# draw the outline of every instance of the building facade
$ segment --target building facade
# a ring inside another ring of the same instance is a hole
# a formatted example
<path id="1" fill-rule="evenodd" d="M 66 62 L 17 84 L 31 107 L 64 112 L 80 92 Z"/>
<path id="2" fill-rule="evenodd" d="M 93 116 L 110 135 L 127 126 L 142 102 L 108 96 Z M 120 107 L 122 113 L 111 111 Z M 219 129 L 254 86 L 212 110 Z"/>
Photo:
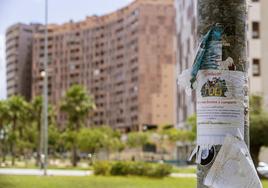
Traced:
<path id="1" fill-rule="evenodd" d="M 24 96 L 26 100 L 30 100 L 31 96 L 31 69 L 32 63 L 31 56 L 32 52 L 33 34 L 37 29 L 39 25 L 35 24 L 28 25 L 20 23 L 13 25 L 7 29 L 6 34 L 6 67 L 7 89 L 7 96 L 9 97 L 13 95 L 19 95 Z"/>
<path id="2" fill-rule="evenodd" d="M 267 54 L 268 48 L 268 24 L 267 20 L 264 19 L 267 18 L 268 18 L 268 13 L 266 8 L 264 7 L 268 7 L 268 2 L 266 1 L 261 1 L 261 16 L 262 20 L 260 28 L 261 30 L 261 47 L 262 61 L 260 71 L 261 69 L 261 76 L 263 80 L 262 83 L 263 92 L 264 96 L 265 106 L 266 110 L 268 110 L 268 86 L 266 82 L 267 80 L 268 82 L 268 52 Z"/>
<path id="3" fill-rule="evenodd" d="M 176 70 L 178 76 L 185 70 L 191 67 L 193 63 L 197 46 L 197 33 L 196 29 L 197 21 L 197 5 L 196 0 L 176 0 L 175 5 L 177 14 L 176 15 L 176 23 L 177 43 L 176 41 L 177 51 L 176 53 L 177 57 L 177 66 Z M 176 120 L 176 124 L 178 128 L 183 128 L 185 124 L 186 119 L 195 112 L 195 96 L 193 91 L 191 96 L 186 95 L 185 89 L 178 85 L 177 88 L 177 107 Z"/>
<path id="4" fill-rule="evenodd" d="M 249 15 L 249 47 L 250 69 L 250 88 L 252 93 L 262 95 L 264 99 L 264 105 L 266 110 L 268 110 L 268 86 L 266 82 L 268 81 L 268 56 L 267 52 L 268 48 L 268 25 L 266 19 L 268 16 L 267 10 L 264 8 L 268 6 L 268 1 L 258 0 L 252 0 L 250 4 Z"/>
<path id="5" fill-rule="evenodd" d="M 86 20 L 79 22 L 69 22 L 62 25 L 57 25 L 49 24 L 48 29 L 48 93 L 50 102 L 58 107 L 62 97 L 70 86 L 76 84 L 80 84 L 86 87 L 88 91 L 94 98 L 97 108 L 94 113 L 89 119 L 88 124 L 93 125 L 103 125 L 105 124 L 124 131 L 137 130 L 142 130 L 145 125 L 163 125 L 175 123 L 175 102 L 176 86 L 175 79 L 176 75 L 175 68 L 175 50 L 174 46 L 175 34 L 175 11 L 172 0 L 137 0 L 128 6 L 113 13 L 102 16 L 97 16 L 87 17 Z M 32 62 L 32 96 L 34 97 L 42 94 L 42 76 L 44 57 L 44 27 L 42 27 L 34 35 Z M 57 121 L 62 122 L 67 118 L 62 113 Z"/>

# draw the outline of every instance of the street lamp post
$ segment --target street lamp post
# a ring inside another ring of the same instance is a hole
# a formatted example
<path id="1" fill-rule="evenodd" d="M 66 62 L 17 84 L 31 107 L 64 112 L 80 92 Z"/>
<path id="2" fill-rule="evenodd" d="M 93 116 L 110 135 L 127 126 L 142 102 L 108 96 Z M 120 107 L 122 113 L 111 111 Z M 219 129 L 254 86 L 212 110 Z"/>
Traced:
<path id="1" fill-rule="evenodd" d="M 248 66 L 247 61 L 246 34 L 247 5 L 246 0 L 198 0 L 197 10 L 198 8 L 198 35 L 200 39 L 209 41 L 200 47 L 206 50 L 202 55 L 206 52 L 202 67 L 204 78 L 210 78 L 205 76 L 215 74 L 215 79 L 217 79 L 217 70 L 215 70 L 215 64 L 220 58 L 226 64 L 219 70 L 219 74 L 223 74 L 223 78 L 227 78 L 226 82 L 235 86 L 237 91 L 244 90 L 244 95 L 242 92 L 243 109 L 240 109 L 241 114 L 245 114 L 235 118 L 240 119 L 242 128 L 240 129 L 244 138 L 245 143 L 249 145 L 249 138 L 248 101 L 248 95 L 247 90 L 248 86 L 247 79 L 247 70 Z M 202 95 L 198 100 L 197 113 L 210 110 L 211 105 L 201 103 L 204 98 L 208 101 L 212 101 L 210 95 L 213 99 L 217 96 L 224 98 L 225 86 L 225 80 L 213 80 L 212 78 L 208 85 L 203 85 L 204 91 L 201 89 Z M 204 179 L 213 164 L 213 157 L 209 158 L 211 151 L 201 150 L 202 154 L 200 157 L 204 162 L 205 164 L 200 163 L 198 166 L 197 175 L 197 188 L 208 188 L 204 184 Z M 212 144 L 214 156 L 216 156 L 221 147 L 217 137 L 207 139 L 214 139 L 216 144 Z M 205 87 L 209 87 L 217 81 L 223 88 L 217 88 L 216 93 L 211 92 L 211 89 L 207 91 Z M 203 122 L 207 121 L 209 125 L 209 120 L 202 118 L 200 114 L 197 118 L 199 123 L 197 126 L 201 126 Z M 240 80 L 244 80 L 244 85 L 236 84 Z M 235 74 L 240 75 L 244 74 L 244 79 L 240 77 L 235 77 Z M 219 117 L 215 115 L 216 120 L 222 121 Z M 236 94 L 230 88 L 227 92 L 233 92 L 232 94 Z M 206 163 L 206 160 L 212 160 L 211 163 Z M 213 115 L 214 111 L 210 111 L 211 115 Z M 229 122 L 228 118 L 225 118 L 226 122 Z M 227 80 L 233 76 L 232 80 Z M 231 100 L 236 100 L 235 98 L 231 98 Z M 207 132 L 203 132 L 202 134 L 207 134 Z M 198 89 L 197 92 L 201 93 Z M 219 101 L 223 101 L 220 98 Z"/>
<path id="2" fill-rule="evenodd" d="M 47 68 L 48 60 L 48 30 L 47 26 L 48 22 L 48 0 L 45 0 L 45 36 L 44 55 L 44 61 L 43 88 L 43 119 L 42 136 L 41 140 L 42 150 L 41 160 L 43 165 L 44 173 L 45 177 L 47 175 L 48 155 L 48 72 Z"/>

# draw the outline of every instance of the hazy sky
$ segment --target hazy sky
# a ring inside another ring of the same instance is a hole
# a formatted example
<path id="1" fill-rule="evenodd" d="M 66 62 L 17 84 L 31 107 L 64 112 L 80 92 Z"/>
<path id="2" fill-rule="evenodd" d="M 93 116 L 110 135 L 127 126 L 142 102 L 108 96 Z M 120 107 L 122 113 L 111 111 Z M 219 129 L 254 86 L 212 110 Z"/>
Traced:
<path id="1" fill-rule="evenodd" d="M 13 24 L 18 22 L 27 23 L 33 22 L 44 23 L 44 4 L 45 0 L 0 0 L 0 99 L 6 98 L 6 85 L 5 70 L 4 37 L 6 28 Z M 99 15 L 105 14 L 116 10 L 128 4 L 134 0 L 49 0 L 49 14 L 48 18 L 50 23 L 62 23 L 71 20 L 77 21 L 83 19 L 87 16 L 94 15 L 94 14 Z"/>

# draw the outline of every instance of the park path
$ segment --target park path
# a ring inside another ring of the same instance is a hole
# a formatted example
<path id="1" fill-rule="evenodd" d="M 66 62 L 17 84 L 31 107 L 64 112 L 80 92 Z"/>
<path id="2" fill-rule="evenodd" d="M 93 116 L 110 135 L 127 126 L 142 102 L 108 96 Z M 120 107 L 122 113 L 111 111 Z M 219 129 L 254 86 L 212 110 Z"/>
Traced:
<path id="1" fill-rule="evenodd" d="M 38 176 L 42 176 L 43 174 L 43 170 L 37 169 L 18 169 L 4 168 L 0 168 L 0 175 L 21 175 Z M 86 176 L 93 175 L 93 171 L 89 170 L 88 171 L 84 170 L 60 170 L 48 169 L 47 171 L 47 175 L 50 176 Z M 196 178 L 196 174 L 188 173 L 173 173 L 169 176 L 171 177 L 176 178 Z"/>
<path id="2" fill-rule="evenodd" d="M 44 174 L 43 170 L 37 169 L 16 169 L 4 168 L 0 168 L 0 175 L 27 175 L 36 176 L 40 176 Z M 51 169 L 47 170 L 47 175 L 50 176 L 85 176 L 92 175 L 93 173 L 93 171 L 77 170 L 54 170 Z"/>

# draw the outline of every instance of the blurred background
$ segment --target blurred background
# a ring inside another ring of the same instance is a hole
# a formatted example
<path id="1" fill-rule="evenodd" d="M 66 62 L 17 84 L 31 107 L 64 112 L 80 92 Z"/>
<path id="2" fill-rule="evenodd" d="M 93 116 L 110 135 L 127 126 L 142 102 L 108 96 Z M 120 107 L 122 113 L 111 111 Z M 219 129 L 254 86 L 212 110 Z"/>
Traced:
<path id="1" fill-rule="evenodd" d="M 177 76 L 192 65 L 198 44 L 197 31 L 197 0 L 120 0 L 112 1 L 104 0 L 48 1 L 48 26 L 45 22 L 45 0 L 0 0 L 0 145 L 1 163 L 0 174 L 6 174 L 5 187 L 11 187 L 17 181 L 21 181 L 28 187 L 37 185 L 45 187 L 40 180 L 34 179 L 32 175 L 42 175 L 41 169 L 50 169 L 50 175 L 87 176 L 93 173 L 101 176 L 85 179 L 63 179 L 67 186 L 71 186 L 73 182 L 79 181 L 84 186 L 92 186 L 95 180 L 99 187 L 125 187 L 126 183 L 134 187 L 146 187 L 151 183 L 156 187 L 193 187 L 195 183 L 195 165 L 187 160 L 195 145 L 196 116 L 195 111 L 195 95 L 187 96 L 177 83 Z M 267 10 L 268 2 L 261 0 L 251 0 L 249 4 L 247 35 L 251 113 L 250 118 L 251 128 L 251 150 L 253 159 L 258 171 L 262 177 L 268 177 L 268 151 L 265 147 L 268 143 L 268 117 L 266 112 L 268 108 L 268 63 L 268 53 L 268 24 L 265 20 L 268 16 Z M 173 176 L 164 181 L 124 178 L 114 179 L 104 178 L 108 175 L 127 175 L 157 177 Z M 32 176 L 10 176 L 11 174 L 22 175 L 28 174 Z M 45 111 L 44 104 L 48 104 L 47 117 Z M 46 116 L 48 127 L 44 124 Z M 116 180 L 124 183 L 117 185 Z M 106 181 L 107 185 L 99 184 Z M 47 93 L 43 93 L 46 86 Z M 0 182 L 4 179 L 0 175 Z"/>

